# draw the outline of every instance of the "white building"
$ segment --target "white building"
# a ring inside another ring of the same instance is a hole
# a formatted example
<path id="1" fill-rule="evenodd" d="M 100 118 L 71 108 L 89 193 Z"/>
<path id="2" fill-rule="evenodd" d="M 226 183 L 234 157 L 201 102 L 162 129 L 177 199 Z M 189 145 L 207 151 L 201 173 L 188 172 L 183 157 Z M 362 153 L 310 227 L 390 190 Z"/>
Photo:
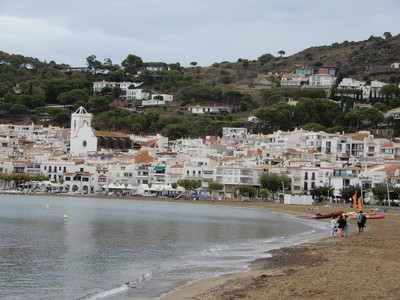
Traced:
<path id="1" fill-rule="evenodd" d="M 230 110 L 229 107 L 225 107 L 209 106 L 205 106 L 195 105 L 197 106 L 192 106 L 188 107 L 188 111 L 192 113 L 193 114 L 218 114 L 229 113 Z"/>
<path id="2" fill-rule="evenodd" d="M 331 87 L 333 84 L 335 79 L 332 75 L 326 74 L 315 74 L 309 76 L 309 86 L 316 87 Z"/>
<path id="3" fill-rule="evenodd" d="M 286 73 L 287 74 L 283 74 L 281 80 L 281 86 L 299 87 L 301 86 L 301 82 L 305 82 L 307 79 L 305 75 L 304 74 L 300 74 Z"/>
<path id="4" fill-rule="evenodd" d="M 101 92 L 102 89 L 106 87 L 112 88 L 114 87 L 118 87 L 122 89 L 122 90 L 126 92 L 129 89 L 133 87 L 137 87 L 141 85 L 141 83 L 129 82 L 115 82 L 102 81 L 98 82 L 93 82 L 93 91 L 96 93 Z"/>
<path id="5" fill-rule="evenodd" d="M 227 136 L 235 136 L 243 134 L 247 134 L 247 129 L 245 128 L 224 127 L 222 128 L 223 132 L 222 132 L 224 137 Z"/>
<path id="6" fill-rule="evenodd" d="M 92 114 L 88 113 L 83 107 L 79 107 L 76 112 L 71 115 L 71 120 L 70 143 L 70 153 L 73 155 L 85 154 L 97 151 L 97 139 L 93 131 L 91 126 Z"/>
<path id="7" fill-rule="evenodd" d="M 149 100 L 150 98 L 151 93 L 149 92 L 144 92 L 143 89 L 127 89 L 126 92 L 126 100 Z"/>

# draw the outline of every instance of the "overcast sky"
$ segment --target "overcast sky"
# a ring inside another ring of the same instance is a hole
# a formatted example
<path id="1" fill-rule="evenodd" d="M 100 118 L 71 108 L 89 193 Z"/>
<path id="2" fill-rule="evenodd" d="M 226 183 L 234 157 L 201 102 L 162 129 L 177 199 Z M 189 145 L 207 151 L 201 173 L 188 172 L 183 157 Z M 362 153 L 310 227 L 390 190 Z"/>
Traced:
<path id="1" fill-rule="evenodd" d="M 253 60 L 268 52 L 278 57 L 277 51 L 284 50 L 289 56 L 312 46 L 330 45 L 335 42 L 367 40 L 370 36 L 381 36 L 387 31 L 396 36 L 400 31 L 400 0 L 274 0 L 108 0 L 0 0 L 0 51 L 38 58 L 42 61 L 54 61 L 75 66 L 86 66 L 86 58 L 93 54 L 101 61 L 109 57 L 114 64 L 120 64 L 130 53 L 139 56 L 146 62 L 181 63 L 184 67 L 195 61 L 200 66 L 208 66 L 216 62 L 227 61 L 236 62 L 239 58 Z"/>

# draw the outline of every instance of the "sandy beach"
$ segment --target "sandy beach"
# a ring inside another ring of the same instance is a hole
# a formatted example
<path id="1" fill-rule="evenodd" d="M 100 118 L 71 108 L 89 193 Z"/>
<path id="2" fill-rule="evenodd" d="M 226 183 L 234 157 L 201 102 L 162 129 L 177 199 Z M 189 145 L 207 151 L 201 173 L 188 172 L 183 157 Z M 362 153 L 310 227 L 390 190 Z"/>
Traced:
<path id="1" fill-rule="evenodd" d="M 400 210 L 389 210 L 385 219 L 369 220 L 363 234 L 358 234 L 356 220 L 350 220 L 350 237 L 344 238 L 337 236 L 331 239 L 329 230 L 326 234 L 327 238 L 273 251 L 271 258 L 257 260 L 251 263 L 251 271 L 200 280 L 165 296 L 162 300 L 207 299 L 323 299 L 400 299 L 400 261 L 399 257 L 400 237 L 398 232 L 400 224 Z M 229 203 L 219 202 L 214 205 L 238 205 L 291 213 L 301 218 L 308 218 L 316 211 L 310 210 L 316 207 L 277 204 L 269 203 Z M 348 207 L 325 207 L 317 207 L 321 213 L 329 212 L 342 209 L 348 212 L 355 210 Z M 318 222 L 329 222 L 329 219 L 323 219 Z"/>

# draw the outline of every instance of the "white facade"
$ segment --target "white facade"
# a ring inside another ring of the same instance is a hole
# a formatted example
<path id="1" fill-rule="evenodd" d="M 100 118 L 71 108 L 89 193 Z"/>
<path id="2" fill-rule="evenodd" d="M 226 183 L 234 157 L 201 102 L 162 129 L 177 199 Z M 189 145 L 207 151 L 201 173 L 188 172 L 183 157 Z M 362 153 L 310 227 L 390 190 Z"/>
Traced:
<path id="1" fill-rule="evenodd" d="M 396 62 L 398 63 L 395 63 L 391 64 L 391 68 L 399 69 L 400 67 L 400 63 Z"/>
<path id="2" fill-rule="evenodd" d="M 72 114 L 71 119 L 70 145 L 70 153 L 73 155 L 85 154 L 97 151 L 97 139 L 94 134 L 91 125 L 92 114 L 88 113 L 83 107 L 79 107 L 76 112 Z"/>
<path id="3" fill-rule="evenodd" d="M 93 82 L 93 91 L 97 93 L 99 92 L 105 87 L 113 88 L 114 87 L 120 87 L 123 91 L 127 91 L 131 86 L 136 87 L 140 86 L 141 84 L 142 83 L 128 82 L 115 82 L 102 81 L 98 82 Z"/>
<path id="4" fill-rule="evenodd" d="M 289 86 L 300 87 L 302 81 L 306 81 L 307 79 L 305 75 L 303 74 L 298 74 L 289 73 L 282 75 L 281 82 L 281 86 Z"/>
<path id="5" fill-rule="evenodd" d="M 245 128 L 238 128 L 228 127 L 224 127 L 222 128 L 223 132 L 223 136 L 234 136 L 243 134 L 247 134 L 247 129 Z"/>
<path id="6" fill-rule="evenodd" d="M 149 100 L 150 98 L 150 92 L 143 92 L 143 90 L 141 89 L 127 89 L 126 92 L 126 100 Z"/>
<path id="7" fill-rule="evenodd" d="M 207 106 L 203 106 L 195 105 L 197 106 L 192 106 L 188 108 L 189 112 L 190 112 L 194 114 L 214 114 L 229 113 L 229 108 L 227 107 L 223 107 Z"/>
<path id="8" fill-rule="evenodd" d="M 317 74 L 313 75 L 310 75 L 309 78 L 309 86 L 326 87 L 331 87 L 333 84 L 335 79 L 332 75 L 326 74 Z"/>

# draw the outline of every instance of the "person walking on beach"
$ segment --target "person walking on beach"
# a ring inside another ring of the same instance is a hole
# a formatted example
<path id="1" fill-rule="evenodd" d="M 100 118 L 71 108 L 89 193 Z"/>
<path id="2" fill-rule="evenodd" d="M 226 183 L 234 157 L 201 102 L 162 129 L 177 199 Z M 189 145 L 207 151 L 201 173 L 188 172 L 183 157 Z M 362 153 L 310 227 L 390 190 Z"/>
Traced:
<path id="1" fill-rule="evenodd" d="M 348 237 L 350 229 L 350 224 L 349 220 L 350 221 L 347 214 L 346 214 L 344 218 L 346 223 L 344 230 L 346 238 L 347 237 Z"/>
<path id="2" fill-rule="evenodd" d="M 343 237 L 344 237 L 344 232 L 346 225 L 346 221 L 343 216 L 344 215 L 340 215 L 338 221 L 337 220 L 338 227 L 340 231 L 340 236 Z"/>
<path id="3" fill-rule="evenodd" d="M 337 230 L 337 223 L 336 218 L 334 215 L 331 220 L 331 237 L 334 237 L 335 233 Z"/>
<path id="4" fill-rule="evenodd" d="M 357 219 L 357 223 L 359 231 L 359 234 L 362 233 L 366 223 L 366 216 L 362 213 L 364 212 L 360 211 Z"/>

